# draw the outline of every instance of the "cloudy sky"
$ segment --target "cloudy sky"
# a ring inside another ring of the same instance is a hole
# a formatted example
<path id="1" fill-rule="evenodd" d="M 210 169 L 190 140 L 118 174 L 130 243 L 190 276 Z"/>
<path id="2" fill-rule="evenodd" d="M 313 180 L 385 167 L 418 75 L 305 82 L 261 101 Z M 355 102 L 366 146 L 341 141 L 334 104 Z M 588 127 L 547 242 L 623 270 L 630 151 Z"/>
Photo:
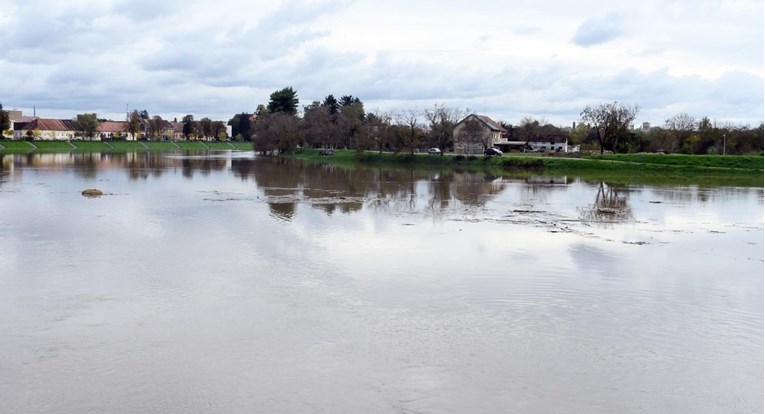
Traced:
<path id="1" fill-rule="evenodd" d="M 527 115 L 570 126 L 585 105 L 617 101 L 641 108 L 637 120 L 659 125 L 670 116 L 683 112 L 724 122 L 759 124 L 763 118 L 763 2 L 759 0 L 638 0 L 634 1 L 566 0 L 508 1 L 405 0 L 321 0 L 249 1 L 223 0 L 0 0 L 0 100 L 6 109 L 17 108 L 29 113 L 35 105 L 38 116 L 69 118 L 80 112 L 96 112 L 102 117 L 123 118 L 126 106 L 169 118 L 191 114 L 225 120 L 240 112 L 251 112 L 275 90 L 291 85 L 297 92 L 302 106 L 331 94 L 360 96 L 368 111 L 431 107 L 437 103 L 478 112 L 514 124 Z"/>

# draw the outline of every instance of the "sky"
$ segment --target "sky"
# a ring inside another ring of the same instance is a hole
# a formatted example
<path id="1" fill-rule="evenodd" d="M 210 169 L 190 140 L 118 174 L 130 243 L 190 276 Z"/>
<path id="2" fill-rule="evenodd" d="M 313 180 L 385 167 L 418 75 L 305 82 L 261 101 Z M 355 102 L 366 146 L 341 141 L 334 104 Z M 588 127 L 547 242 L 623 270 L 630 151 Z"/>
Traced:
<path id="1" fill-rule="evenodd" d="M 513 124 L 528 116 L 566 127 L 579 120 L 583 107 L 616 101 L 640 108 L 635 121 L 662 125 L 665 120 L 682 112 L 724 123 L 758 125 L 763 119 L 763 58 L 765 42 L 763 1 L 759 0 L 638 0 L 634 1 L 566 0 L 507 1 L 406 0 L 290 0 L 282 1 L 194 0 L 0 0 L 0 99 L 5 109 L 18 109 L 44 117 L 71 118 L 78 113 L 95 112 L 102 118 L 124 119 L 126 110 L 144 110 L 169 120 L 187 114 L 226 121 L 235 113 L 254 112 L 258 104 L 267 104 L 270 93 L 288 86 L 297 91 L 301 107 L 330 94 L 359 96 L 367 111 L 424 110 L 438 104 L 478 113 Z"/>

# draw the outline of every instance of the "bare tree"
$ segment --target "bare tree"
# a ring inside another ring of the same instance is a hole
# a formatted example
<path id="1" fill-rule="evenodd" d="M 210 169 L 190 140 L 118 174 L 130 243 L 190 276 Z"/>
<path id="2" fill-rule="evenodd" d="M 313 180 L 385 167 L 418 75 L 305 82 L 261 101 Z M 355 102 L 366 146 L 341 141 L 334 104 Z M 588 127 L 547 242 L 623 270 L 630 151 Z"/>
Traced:
<path id="1" fill-rule="evenodd" d="M 415 107 L 399 111 L 395 116 L 396 122 L 402 128 L 398 128 L 399 137 L 404 148 L 408 149 L 412 155 L 413 155 L 422 134 L 418 122 L 419 115 L 421 111 Z"/>
<path id="2" fill-rule="evenodd" d="M 594 128 L 597 133 L 597 138 L 600 145 L 601 155 L 607 146 L 615 153 L 620 139 L 627 136 L 629 126 L 634 120 L 638 112 L 638 107 L 620 104 L 617 102 L 607 104 L 603 104 L 596 106 L 586 106 L 582 111 L 580 115 L 583 122 Z"/>
<path id="3" fill-rule="evenodd" d="M 668 132 L 665 136 L 665 147 L 664 149 L 670 152 L 676 152 L 685 144 L 686 144 L 693 134 L 695 130 L 696 123 L 695 118 L 686 113 L 680 113 L 665 121 L 665 128 Z"/>
<path id="4" fill-rule="evenodd" d="M 442 150 L 441 154 L 442 156 L 449 146 L 453 146 L 453 132 L 456 125 L 463 116 L 463 112 L 456 108 L 448 107 L 443 104 L 435 104 L 433 108 L 424 111 L 425 116 L 429 122 L 429 129 L 428 134 L 435 146 Z"/>
<path id="5" fill-rule="evenodd" d="M 367 139 L 369 147 L 376 148 L 380 154 L 384 148 L 384 147 L 392 142 L 391 134 L 392 134 L 391 122 L 393 118 L 390 112 L 380 112 L 376 113 L 368 113 L 366 117 L 367 135 Z"/>
<path id="6" fill-rule="evenodd" d="M 264 153 L 271 153 L 278 150 L 279 153 L 295 152 L 295 147 L 303 142 L 303 132 L 300 128 L 298 118 L 285 112 L 276 112 L 263 117 L 256 123 L 255 128 L 256 135 L 253 141 L 255 150 Z"/>
<path id="7" fill-rule="evenodd" d="M 536 141 L 540 134 L 540 121 L 533 118 L 533 117 L 528 116 L 520 119 L 520 128 L 523 133 L 523 138 L 527 146 L 530 141 Z"/>

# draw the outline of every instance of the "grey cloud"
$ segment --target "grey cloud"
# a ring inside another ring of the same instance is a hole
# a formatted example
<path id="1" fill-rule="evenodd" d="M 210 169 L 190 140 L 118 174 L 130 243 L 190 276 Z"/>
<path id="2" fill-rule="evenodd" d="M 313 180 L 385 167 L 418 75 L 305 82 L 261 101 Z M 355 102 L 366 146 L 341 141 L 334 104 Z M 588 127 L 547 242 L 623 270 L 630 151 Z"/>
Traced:
<path id="1" fill-rule="evenodd" d="M 572 40 L 576 44 L 583 47 L 587 47 L 596 45 L 606 43 L 619 37 L 624 33 L 623 20 L 619 15 L 614 14 L 610 14 L 604 17 L 588 19 L 581 24 L 577 30 Z"/>

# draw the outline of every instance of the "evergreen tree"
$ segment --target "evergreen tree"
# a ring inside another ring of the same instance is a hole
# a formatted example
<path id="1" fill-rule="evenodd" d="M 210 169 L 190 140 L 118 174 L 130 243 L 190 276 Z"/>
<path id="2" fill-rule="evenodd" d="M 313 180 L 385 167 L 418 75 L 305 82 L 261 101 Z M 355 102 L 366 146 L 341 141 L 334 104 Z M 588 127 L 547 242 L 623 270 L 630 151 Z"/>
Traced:
<path id="1" fill-rule="evenodd" d="M 299 102 L 296 91 L 292 87 L 288 87 L 274 92 L 270 95 L 270 100 L 268 106 L 269 113 L 273 113 L 282 112 L 291 115 L 296 115 Z"/>

